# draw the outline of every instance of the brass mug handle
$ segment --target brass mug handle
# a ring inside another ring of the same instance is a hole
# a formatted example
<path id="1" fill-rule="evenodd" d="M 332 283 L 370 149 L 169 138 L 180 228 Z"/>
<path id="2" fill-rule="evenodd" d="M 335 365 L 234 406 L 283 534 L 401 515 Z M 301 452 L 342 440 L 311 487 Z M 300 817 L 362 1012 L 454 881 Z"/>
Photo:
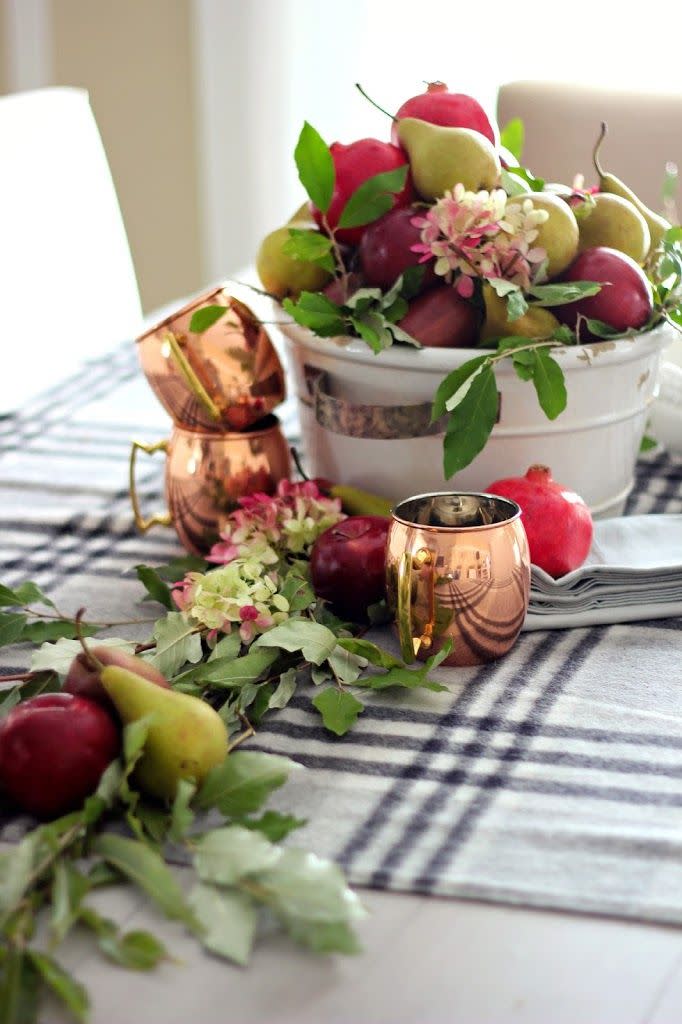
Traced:
<path id="1" fill-rule="evenodd" d="M 414 637 L 411 612 L 412 569 L 435 565 L 433 553 L 426 548 L 421 548 L 413 555 L 410 550 L 403 552 L 398 565 L 397 607 L 397 620 L 399 640 L 402 658 L 407 663 L 413 662 L 419 650 L 423 647 L 427 649 L 431 647 L 432 641 L 435 599 L 434 594 L 435 579 L 432 571 L 430 582 L 429 620 L 425 626 L 424 631 L 419 637 Z"/>
<path id="2" fill-rule="evenodd" d="M 169 330 L 164 334 L 164 340 L 168 343 L 172 357 L 179 372 L 190 390 L 208 414 L 214 421 L 219 422 L 221 417 L 220 410 L 208 393 L 187 359 L 174 333 Z"/>
<path id="3" fill-rule="evenodd" d="M 141 450 L 150 455 L 158 451 L 168 452 L 169 440 L 163 440 L 153 444 L 147 444 L 133 440 L 131 449 L 129 463 L 129 489 L 135 524 L 140 532 L 145 533 L 155 525 L 170 526 L 172 522 L 172 516 L 170 512 L 158 513 L 146 519 L 142 516 L 137 493 L 135 477 L 135 470 L 137 451 Z"/>

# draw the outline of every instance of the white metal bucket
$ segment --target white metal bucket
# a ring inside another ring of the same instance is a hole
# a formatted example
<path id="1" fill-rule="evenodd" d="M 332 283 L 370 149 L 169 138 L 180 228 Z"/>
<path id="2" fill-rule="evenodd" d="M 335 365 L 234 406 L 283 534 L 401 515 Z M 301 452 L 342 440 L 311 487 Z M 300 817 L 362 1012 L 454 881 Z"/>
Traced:
<path id="1" fill-rule="evenodd" d="M 295 323 L 283 325 L 299 403 L 303 441 L 311 474 L 356 486 L 398 501 L 408 495 L 450 487 L 481 491 L 498 478 L 524 473 L 533 462 L 549 465 L 555 478 L 581 494 L 597 517 L 620 515 L 633 485 L 634 469 L 651 402 L 656 394 L 661 349 L 671 342 L 671 328 L 666 323 L 643 335 L 552 350 L 566 377 L 568 406 L 556 420 L 549 421 L 539 407 L 532 383 L 520 381 L 508 361 L 501 361 L 495 369 L 500 399 L 500 417 L 483 452 L 466 468 L 445 482 L 442 467 L 442 434 L 426 434 L 430 404 L 442 377 L 482 350 L 393 347 L 377 356 L 359 339 L 320 339 Z M 388 418 L 396 430 L 373 435 L 372 407 L 390 407 Z M 404 436 L 411 431 L 406 422 L 416 423 L 420 436 Z M 354 414 L 343 416 L 345 406 Z"/>

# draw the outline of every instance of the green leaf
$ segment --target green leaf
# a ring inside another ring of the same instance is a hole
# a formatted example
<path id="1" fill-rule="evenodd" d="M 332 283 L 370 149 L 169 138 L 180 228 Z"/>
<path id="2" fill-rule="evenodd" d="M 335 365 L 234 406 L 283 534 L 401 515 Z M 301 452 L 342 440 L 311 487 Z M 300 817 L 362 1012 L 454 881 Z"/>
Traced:
<path id="1" fill-rule="evenodd" d="M 545 182 L 544 179 L 535 177 L 528 169 L 521 166 L 510 167 L 501 173 L 504 181 L 506 175 L 512 175 L 525 181 L 528 187 L 526 191 L 536 192 L 540 192 L 544 191 Z"/>
<path id="2" fill-rule="evenodd" d="M 142 930 L 134 930 L 124 934 L 120 934 L 112 923 L 111 928 L 103 929 L 99 932 L 98 943 L 101 950 L 109 959 L 118 964 L 129 969 L 140 970 L 150 970 L 154 968 L 163 960 L 170 957 L 164 944 L 155 936 L 149 932 Z"/>
<path id="3" fill-rule="evenodd" d="M 140 841 L 109 833 L 103 833 L 95 838 L 92 849 L 94 853 L 101 856 L 117 870 L 146 893 L 149 897 L 169 918 L 180 920 L 192 928 L 196 925 L 194 919 L 176 879 L 161 857 L 149 847 Z"/>
<path id="4" fill-rule="evenodd" d="M 445 414 L 448 408 L 448 402 L 453 399 L 468 380 L 480 371 L 484 364 L 489 363 L 489 355 L 481 355 L 467 361 L 446 376 L 439 386 L 435 395 L 432 413 L 432 422 L 436 421 Z"/>
<path id="5" fill-rule="evenodd" d="M 5 1024 L 34 1024 L 37 1018 L 40 983 L 38 973 L 27 954 L 13 946 L 7 950 L 0 968 L 0 1023 Z"/>
<path id="6" fill-rule="evenodd" d="M 317 131 L 306 121 L 303 126 L 295 149 L 294 156 L 299 178 L 309 197 L 321 213 L 327 213 L 332 199 L 335 181 L 335 172 L 333 160 L 330 150 Z"/>
<path id="7" fill-rule="evenodd" d="M 289 603 L 290 612 L 294 613 L 306 610 L 315 602 L 315 594 L 307 574 L 302 574 L 302 570 L 295 566 L 286 575 L 279 590 Z"/>
<path id="8" fill-rule="evenodd" d="M 581 324 L 584 324 L 590 332 L 592 334 L 599 338 L 606 339 L 610 339 L 622 336 L 624 332 L 615 329 L 601 320 L 579 316 L 578 319 L 577 332 L 579 333 Z"/>
<path id="9" fill-rule="evenodd" d="M 574 331 L 566 325 L 561 325 L 552 332 L 552 339 L 568 345 L 576 345 L 576 339 Z"/>
<path id="10" fill-rule="evenodd" d="M 514 174 L 510 174 L 506 168 L 502 168 L 500 176 L 501 185 L 503 189 L 511 199 L 521 195 L 526 195 L 529 190 L 526 181 Z"/>
<path id="11" fill-rule="evenodd" d="M 54 643 L 43 643 L 40 648 L 32 653 L 30 667 L 32 671 L 55 671 L 61 678 L 65 677 L 74 658 L 82 651 L 82 647 L 78 640 L 64 638 L 58 640 Z M 121 649 L 129 653 L 134 653 L 135 643 L 119 638 L 106 638 L 98 640 L 98 645 Z"/>
<path id="12" fill-rule="evenodd" d="M 249 962 L 255 936 L 257 921 L 257 910 L 252 898 L 244 893 L 236 891 L 227 892 L 208 885 L 199 884 L 190 893 L 190 903 L 203 928 L 202 943 L 210 952 L 244 966 Z"/>
<path id="13" fill-rule="evenodd" d="M 328 659 L 328 663 L 336 679 L 343 684 L 349 684 L 354 682 L 360 675 L 368 663 L 365 658 L 348 650 L 338 643 L 334 650 L 330 655 Z"/>
<path id="14" fill-rule="evenodd" d="M 167 678 L 175 675 L 186 662 L 197 663 L 202 659 L 202 651 L 201 640 L 195 624 L 188 623 L 180 612 L 169 612 L 167 616 L 156 623 L 153 631 L 156 647 L 154 655 L 150 660 Z"/>
<path id="15" fill-rule="evenodd" d="M 276 688 L 270 697 L 268 705 L 269 709 L 281 709 L 287 706 L 296 691 L 297 685 L 297 673 L 295 668 L 291 668 L 281 674 L 278 684 Z"/>
<path id="16" fill-rule="evenodd" d="M 256 874 L 275 865 L 281 854 L 280 848 L 274 845 L 260 832 L 247 829 L 239 825 L 231 825 L 226 827 L 214 829 L 202 837 L 196 842 L 193 860 L 194 868 L 202 881 L 221 886 L 232 886 L 244 877 Z"/>
<path id="17" fill-rule="evenodd" d="M 331 253 L 333 243 L 329 237 L 311 229 L 303 230 L 291 228 L 289 232 L 289 238 L 282 247 L 282 254 L 304 262 L 311 262 L 333 272 L 335 266 L 333 257 Z"/>
<path id="18" fill-rule="evenodd" d="M 287 931 L 293 940 L 316 953 L 328 954 L 333 953 L 342 953 L 348 955 L 362 953 L 362 948 L 350 924 L 345 922 L 316 922 L 287 917 L 284 922 Z"/>
<path id="19" fill-rule="evenodd" d="M 169 610 L 174 608 L 170 589 L 165 581 L 163 581 L 156 570 L 146 565 L 139 564 L 135 567 L 138 579 L 142 582 L 146 589 L 144 600 L 148 598 L 161 604 Z"/>
<path id="20" fill-rule="evenodd" d="M 338 641 L 338 645 L 359 656 L 374 665 L 387 669 L 403 666 L 403 662 L 398 659 L 388 651 L 383 650 L 373 643 L 363 638 L 341 637 Z"/>
<path id="21" fill-rule="evenodd" d="M 280 856 L 274 868 L 259 874 L 258 883 L 268 894 L 267 903 L 287 925 L 297 921 L 306 921 L 320 924 L 349 923 L 364 917 L 365 913 L 356 895 L 347 886 L 343 874 L 336 864 L 297 848 L 288 848 L 280 851 Z"/>
<path id="22" fill-rule="evenodd" d="M 542 307 L 552 307 L 567 304 L 598 293 L 601 289 L 601 284 L 588 281 L 574 281 L 576 282 L 557 283 L 533 285 L 529 287 L 528 292 L 535 300 L 532 305 Z"/>
<path id="23" fill-rule="evenodd" d="M 510 120 L 501 130 L 500 135 L 500 145 L 506 148 L 514 157 L 519 165 L 521 161 L 525 138 L 525 133 L 524 124 L 521 118 L 515 117 Z"/>
<path id="24" fill-rule="evenodd" d="M 26 624 L 17 642 L 26 642 L 38 644 L 48 641 L 52 642 L 62 638 L 74 638 L 78 636 L 79 629 L 73 620 L 52 620 L 48 621 L 38 620 L 32 620 Z M 81 624 L 80 633 L 84 636 L 92 636 L 100 632 L 98 628 Z"/>
<path id="25" fill-rule="evenodd" d="M 330 687 L 317 694 L 311 701 L 322 716 L 323 726 L 338 736 L 345 735 L 355 723 L 359 715 L 364 709 L 364 705 L 349 692 Z"/>
<path id="26" fill-rule="evenodd" d="M 363 677 L 357 684 L 376 690 L 381 690 L 396 686 L 410 689 L 419 688 L 425 688 L 435 692 L 446 691 L 447 687 L 429 680 L 429 673 L 440 664 L 448 655 L 452 649 L 452 640 L 447 640 L 439 651 L 427 659 L 421 667 L 414 669 L 398 666 L 391 668 L 384 674 L 376 674 Z"/>
<path id="27" fill-rule="evenodd" d="M 509 291 L 506 297 L 507 315 L 507 320 L 511 323 L 523 316 L 528 311 L 528 305 L 521 289 Z"/>
<path id="28" fill-rule="evenodd" d="M 52 957 L 34 950 L 29 950 L 28 955 L 46 984 L 67 1008 L 77 1021 L 83 1022 L 87 1020 L 90 1004 L 86 989 L 78 982 Z"/>
<path id="29" fill-rule="evenodd" d="M 284 299 L 282 305 L 286 312 L 290 314 L 297 323 L 307 327 L 320 336 L 332 337 L 345 334 L 345 321 L 342 309 L 320 293 L 313 293 L 303 291 L 296 302 L 288 298 Z"/>
<path id="30" fill-rule="evenodd" d="M 40 837 L 39 830 L 30 833 L 8 852 L 0 853 L 0 913 L 5 914 L 20 901 L 30 882 Z"/>
<path id="31" fill-rule="evenodd" d="M 228 307 L 217 305 L 210 305 L 197 310 L 192 315 L 189 325 L 189 331 L 193 333 L 202 333 L 210 328 L 228 312 Z"/>
<path id="32" fill-rule="evenodd" d="M 25 626 L 27 619 L 25 615 L 21 613 L 0 613 L 0 647 L 8 645 L 17 642 L 21 635 Z"/>
<path id="33" fill-rule="evenodd" d="M 225 816 L 240 817 L 258 811 L 271 792 L 285 783 L 295 762 L 281 756 L 249 751 L 240 751 L 229 755 L 224 762 L 209 773 L 200 789 L 195 802 L 199 808 L 206 809 L 216 806 Z"/>
<path id="34" fill-rule="evenodd" d="M 36 603 L 46 605 L 54 608 L 54 604 L 43 592 L 36 584 L 31 581 L 26 581 L 17 588 L 12 589 L 0 584 L 0 607 L 5 606 L 19 606 L 24 607 Z"/>
<path id="35" fill-rule="evenodd" d="M 338 227 L 344 229 L 361 226 L 377 220 L 393 207 L 395 194 L 401 192 L 405 185 L 409 166 L 405 164 L 397 168 L 380 173 L 364 181 L 349 198 L 344 207 L 338 222 Z"/>
<path id="36" fill-rule="evenodd" d="M 16 706 L 22 701 L 22 686 L 16 686 L 8 691 L 1 691 L 6 694 L 0 702 L 0 720 L 5 717 Z"/>
<path id="37" fill-rule="evenodd" d="M 234 688 L 258 681 L 261 677 L 279 656 L 279 651 L 262 648 L 254 649 L 253 644 L 248 653 L 238 658 L 220 657 L 200 664 L 195 668 L 183 673 L 174 680 L 174 685 L 191 680 L 222 688 Z"/>
<path id="38" fill-rule="evenodd" d="M 264 835 L 272 842 L 278 842 L 294 831 L 307 824 L 307 819 L 300 819 L 288 814 L 284 814 L 268 809 L 259 819 L 244 819 L 239 822 L 245 828 L 258 831 Z"/>
<path id="39" fill-rule="evenodd" d="M 78 918 L 82 901 L 89 890 L 91 885 L 89 879 L 76 869 L 75 865 L 62 858 L 55 862 L 53 875 L 51 900 L 52 904 L 50 928 L 55 943 L 60 943 Z"/>
<path id="40" fill-rule="evenodd" d="M 172 841 L 181 842 L 191 827 L 194 820 L 194 814 L 190 806 L 192 800 L 196 792 L 195 784 L 182 778 L 178 784 L 176 795 L 172 807 L 170 829 L 168 835 Z"/>
<path id="41" fill-rule="evenodd" d="M 538 348 L 534 350 L 535 362 L 533 381 L 541 408 L 547 417 L 553 421 L 566 407 L 567 397 L 564 374 L 560 366 L 545 348 Z"/>
<path id="42" fill-rule="evenodd" d="M 665 233 L 662 240 L 667 243 L 673 243 L 682 242 L 682 226 L 671 226 Z"/>
<path id="43" fill-rule="evenodd" d="M 149 837 L 154 843 L 160 846 L 167 840 L 171 824 L 170 815 L 159 806 L 140 802 L 135 806 L 135 815 L 142 832 L 141 838 Z"/>
<path id="44" fill-rule="evenodd" d="M 640 453 L 644 453 L 653 449 L 658 446 L 658 442 L 653 438 L 649 436 L 644 435 L 640 444 Z"/>
<path id="45" fill-rule="evenodd" d="M 234 631 L 225 635 L 218 641 L 208 657 L 207 661 L 212 662 L 218 659 L 233 659 L 238 656 L 241 646 L 241 638 L 238 631 Z"/>
<path id="46" fill-rule="evenodd" d="M 376 355 L 393 344 L 393 336 L 386 326 L 383 317 L 375 313 L 364 313 L 361 317 L 355 316 L 350 318 L 350 322 L 359 337 L 366 342 Z"/>
<path id="47" fill-rule="evenodd" d="M 251 648 L 276 647 L 289 652 L 301 651 L 304 659 L 314 664 L 319 665 L 326 660 L 336 646 L 337 638 L 331 630 L 321 624 L 305 619 L 291 618 L 261 634 Z"/>
<path id="48" fill-rule="evenodd" d="M 498 411 L 498 395 L 494 372 L 488 365 L 474 378 L 466 394 L 450 414 L 444 445 L 444 474 L 446 480 L 450 479 L 455 473 L 469 465 L 484 447 L 496 422 Z"/>
<path id="49" fill-rule="evenodd" d="M 173 559 L 167 563 L 154 567 L 154 570 L 159 577 L 166 582 L 175 583 L 183 579 L 186 573 L 194 571 L 202 573 L 215 567 L 204 559 L 194 555 L 185 555 L 177 558 Z"/>

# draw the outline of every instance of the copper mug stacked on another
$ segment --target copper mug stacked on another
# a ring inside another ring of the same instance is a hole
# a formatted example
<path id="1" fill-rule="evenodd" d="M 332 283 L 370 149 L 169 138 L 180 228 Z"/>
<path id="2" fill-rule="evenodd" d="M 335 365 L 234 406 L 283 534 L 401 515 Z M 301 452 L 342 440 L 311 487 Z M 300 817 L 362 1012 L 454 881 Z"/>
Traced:
<path id="1" fill-rule="evenodd" d="M 290 476 L 289 448 L 273 411 L 286 395 L 283 367 L 268 334 L 250 309 L 219 286 L 199 296 L 137 339 L 140 363 L 150 385 L 175 424 L 170 438 L 151 445 L 133 441 L 130 459 L 130 492 L 136 526 L 144 533 L 156 524 L 173 525 L 185 549 L 203 556 L 217 539 L 226 516 L 235 508 L 240 497 L 257 492 L 274 493 L 279 481 Z M 135 477 L 137 451 L 149 454 L 159 450 L 166 452 L 165 489 L 168 511 L 145 518 L 141 512 Z"/>

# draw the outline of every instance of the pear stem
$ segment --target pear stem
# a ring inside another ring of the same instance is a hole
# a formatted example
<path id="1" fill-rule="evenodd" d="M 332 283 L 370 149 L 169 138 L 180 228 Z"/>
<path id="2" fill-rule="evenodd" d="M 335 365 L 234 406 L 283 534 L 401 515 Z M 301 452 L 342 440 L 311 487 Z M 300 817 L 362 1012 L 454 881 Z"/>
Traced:
<path id="1" fill-rule="evenodd" d="M 593 151 L 593 163 L 596 171 L 600 178 L 600 179 L 604 177 L 604 172 L 599 159 L 599 152 L 604 139 L 606 136 L 608 129 L 606 122 L 602 121 L 601 124 L 601 130 Z"/>
<path id="2" fill-rule="evenodd" d="M 104 669 L 104 665 L 93 654 L 87 645 L 81 629 L 81 620 L 86 611 L 85 607 L 81 607 L 77 612 L 74 621 L 77 638 L 81 645 L 89 668 L 94 669 L 100 672 Z"/>
<path id="3" fill-rule="evenodd" d="M 355 83 L 355 86 L 364 98 L 378 110 L 393 121 L 396 122 L 397 120 L 396 116 L 391 114 L 383 108 L 370 97 L 359 83 Z"/>
<path id="4" fill-rule="evenodd" d="M 302 478 L 304 482 L 309 482 L 310 478 L 305 471 L 302 466 L 297 449 L 293 445 L 290 448 L 290 453 L 296 468 L 299 474 Z"/>

